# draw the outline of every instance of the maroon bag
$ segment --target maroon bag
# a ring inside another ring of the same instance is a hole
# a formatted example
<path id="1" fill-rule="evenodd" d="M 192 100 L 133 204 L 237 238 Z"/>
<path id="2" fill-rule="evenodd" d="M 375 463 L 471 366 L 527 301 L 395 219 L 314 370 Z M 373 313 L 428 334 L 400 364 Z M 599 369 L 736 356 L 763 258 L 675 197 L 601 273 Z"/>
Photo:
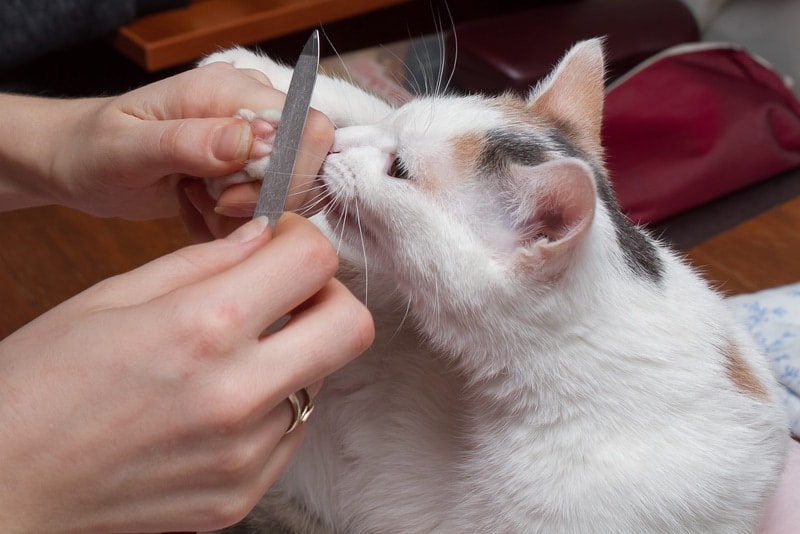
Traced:
<path id="1" fill-rule="evenodd" d="M 624 212 L 636 223 L 648 224 L 800 165 L 800 103 L 779 75 L 762 60 L 733 45 L 719 44 L 691 44 L 674 47 L 645 62 L 612 84 L 607 91 L 604 119 L 603 134 L 610 177 Z"/>

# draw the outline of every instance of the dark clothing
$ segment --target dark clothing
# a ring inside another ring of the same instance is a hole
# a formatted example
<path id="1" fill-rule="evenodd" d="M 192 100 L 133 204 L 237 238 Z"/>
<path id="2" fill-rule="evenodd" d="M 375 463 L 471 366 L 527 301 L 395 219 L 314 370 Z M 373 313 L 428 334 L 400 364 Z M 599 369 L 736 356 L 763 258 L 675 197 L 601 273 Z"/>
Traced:
<path id="1" fill-rule="evenodd" d="M 73 46 L 111 33 L 119 27 L 133 21 L 137 16 L 155 11 L 177 7 L 188 4 L 188 0 L 1 0 L 0 5 L 0 70 L 6 70 L 56 50 Z"/>

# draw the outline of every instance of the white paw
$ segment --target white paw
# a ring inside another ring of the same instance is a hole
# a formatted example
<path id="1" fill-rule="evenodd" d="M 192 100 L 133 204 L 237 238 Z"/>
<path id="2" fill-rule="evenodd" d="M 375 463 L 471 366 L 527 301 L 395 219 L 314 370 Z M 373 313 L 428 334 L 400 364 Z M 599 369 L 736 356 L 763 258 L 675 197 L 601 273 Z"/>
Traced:
<path id="1" fill-rule="evenodd" d="M 197 65 L 201 67 L 215 62 L 222 62 L 230 64 L 238 69 L 251 69 L 262 70 L 264 58 L 244 48 L 237 47 L 214 53 L 202 59 Z"/>

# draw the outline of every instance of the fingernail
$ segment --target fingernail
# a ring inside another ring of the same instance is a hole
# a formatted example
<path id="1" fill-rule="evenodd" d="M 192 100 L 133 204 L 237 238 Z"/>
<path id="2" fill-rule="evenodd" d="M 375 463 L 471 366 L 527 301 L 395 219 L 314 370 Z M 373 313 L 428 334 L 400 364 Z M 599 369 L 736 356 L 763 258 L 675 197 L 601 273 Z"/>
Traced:
<path id="1" fill-rule="evenodd" d="M 271 154 L 273 146 L 269 144 L 263 140 L 259 139 L 254 139 L 250 153 L 250 157 L 253 159 L 259 159 L 267 156 Z"/>
<path id="2" fill-rule="evenodd" d="M 234 205 L 218 205 L 214 208 L 214 212 L 222 216 L 234 218 L 241 218 L 252 217 L 255 207 L 255 202 L 250 204 Z"/>
<path id="3" fill-rule="evenodd" d="M 262 215 L 246 223 L 230 234 L 226 239 L 239 243 L 245 243 L 259 237 L 265 230 L 268 225 L 268 218 Z"/>
<path id="4" fill-rule="evenodd" d="M 238 122 L 218 128 L 214 134 L 212 142 L 212 151 L 215 157 L 222 161 L 244 161 L 248 158 L 252 135 L 249 123 Z"/>

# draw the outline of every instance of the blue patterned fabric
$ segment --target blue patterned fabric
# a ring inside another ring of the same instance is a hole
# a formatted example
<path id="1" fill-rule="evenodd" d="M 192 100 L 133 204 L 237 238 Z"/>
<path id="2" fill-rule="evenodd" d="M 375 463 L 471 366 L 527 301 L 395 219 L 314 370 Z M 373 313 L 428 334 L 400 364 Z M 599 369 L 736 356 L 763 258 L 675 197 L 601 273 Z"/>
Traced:
<path id="1" fill-rule="evenodd" d="M 728 301 L 733 311 L 745 324 L 756 341 L 766 354 L 773 372 L 782 386 L 782 399 L 788 413 L 790 429 L 794 436 L 800 437 L 800 282 L 786 286 L 730 297 Z"/>

